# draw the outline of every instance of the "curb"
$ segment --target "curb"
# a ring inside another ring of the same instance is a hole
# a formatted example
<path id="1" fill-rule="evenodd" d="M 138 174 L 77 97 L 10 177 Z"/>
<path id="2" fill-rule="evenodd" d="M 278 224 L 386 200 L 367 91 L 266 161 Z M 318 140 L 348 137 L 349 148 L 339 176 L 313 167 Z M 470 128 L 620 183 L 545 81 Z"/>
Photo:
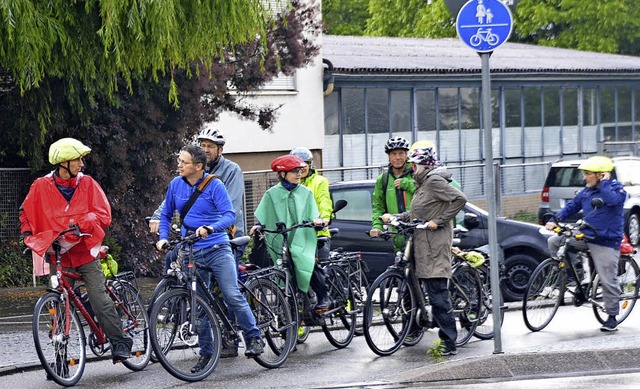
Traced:
<path id="1" fill-rule="evenodd" d="M 561 375 L 602 374 L 640 372 L 640 348 L 626 349 L 587 350 L 566 352 L 552 352 L 509 354 L 498 354 L 484 357 L 464 359 L 433 365 L 429 365 L 403 373 L 401 377 L 394 377 L 389 381 L 401 384 L 414 383 L 433 383 L 443 381 L 452 382 L 469 380 L 473 381 L 500 380 L 504 381 L 546 377 Z"/>

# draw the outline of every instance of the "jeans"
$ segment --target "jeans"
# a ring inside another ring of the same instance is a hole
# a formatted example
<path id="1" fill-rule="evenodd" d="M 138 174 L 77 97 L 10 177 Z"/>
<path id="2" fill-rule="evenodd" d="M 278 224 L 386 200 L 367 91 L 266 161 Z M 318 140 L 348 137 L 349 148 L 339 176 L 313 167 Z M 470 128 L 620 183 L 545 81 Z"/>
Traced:
<path id="1" fill-rule="evenodd" d="M 193 252 L 194 258 L 198 267 L 198 272 L 205 282 L 208 288 L 210 285 L 210 271 L 217 281 L 224 301 L 235 317 L 241 330 L 243 331 L 245 340 L 255 337 L 260 338 L 260 330 L 257 328 L 255 318 L 249 306 L 245 297 L 241 292 L 238 286 L 236 263 L 229 244 L 223 244 L 197 250 Z M 213 355 L 213 345 L 211 336 L 210 323 L 206 320 L 201 320 L 199 324 L 200 334 L 199 338 L 201 355 Z"/>
<path id="2" fill-rule="evenodd" d="M 439 329 L 438 336 L 449 348 L 455 348 L 455 344 L 457 337 L 457 332 L 455 319 L 449 291 L 447 278 L 430 278 L 428 279 L 423 279 L 425 284 L 432 310 L 433 318 L 435 324 Z"/>

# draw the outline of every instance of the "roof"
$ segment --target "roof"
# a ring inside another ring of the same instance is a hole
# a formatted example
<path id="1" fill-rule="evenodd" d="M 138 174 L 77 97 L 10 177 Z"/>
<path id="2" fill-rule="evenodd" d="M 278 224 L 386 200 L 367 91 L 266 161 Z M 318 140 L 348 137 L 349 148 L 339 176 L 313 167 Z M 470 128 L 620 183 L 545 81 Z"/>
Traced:
<path id="1" fill-rule="evenodd" d="M 332 63 L 335 72 L 362 73 L 479 73 L 481 69 L 481 61 L 477 53 L 457 38 L 434 39 L 322 35 L 322 55 Z M 490 66 L 492 72 L 519 73 L 564 73 L 568 72 L 597 73 L 640 73 L 640 57 L 618 55 L 522 44 L 507 42 L 494 51 L 491 57 Z"/>

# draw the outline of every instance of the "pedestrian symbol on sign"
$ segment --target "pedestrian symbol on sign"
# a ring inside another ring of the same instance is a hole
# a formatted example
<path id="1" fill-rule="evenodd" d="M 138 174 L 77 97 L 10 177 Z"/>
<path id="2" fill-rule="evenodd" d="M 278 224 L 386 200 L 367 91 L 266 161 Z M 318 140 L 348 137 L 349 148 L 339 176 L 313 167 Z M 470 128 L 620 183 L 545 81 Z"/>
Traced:
<path id="1" fill-rule="evenodd" d="M 498 0 L 471 0 L 461 7 L 456 22 L 456 29 L 461 40 L 470 47 L 479 52 L 486 52 L 494 50 L 508 39 L 511 33 L 512 27 L 512 18 L 508 7 Z"/>

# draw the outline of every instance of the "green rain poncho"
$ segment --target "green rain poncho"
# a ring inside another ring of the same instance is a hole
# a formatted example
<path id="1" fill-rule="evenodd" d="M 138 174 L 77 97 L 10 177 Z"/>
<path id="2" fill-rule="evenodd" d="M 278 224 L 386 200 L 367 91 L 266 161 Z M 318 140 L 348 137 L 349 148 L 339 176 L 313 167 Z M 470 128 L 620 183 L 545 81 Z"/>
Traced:
<path id="1" fill-rule="evenodd" d="M 312 192 L 304 186 L 299 185 L 291 191 L 284 188 L 280 183 L 268 189 L 262 198 L 254 214 L 257 220 L 268 229 L 275 229 L 277 221 L 282 221 L 289 227 L 303 221 L 311 221 L 320 215 Z M 300 228 L 288 233 L 289 248 L 293 260 L 298 288 L 303 292 L 308 292 L 310 280 L 314 268 L 317 243 L 316 231 L 311 228 Z M 269 253 L 274 260 L 281 256 L 283 239 L 281 234 L 267 234 L 267 241 L 269 249 Z"/>

